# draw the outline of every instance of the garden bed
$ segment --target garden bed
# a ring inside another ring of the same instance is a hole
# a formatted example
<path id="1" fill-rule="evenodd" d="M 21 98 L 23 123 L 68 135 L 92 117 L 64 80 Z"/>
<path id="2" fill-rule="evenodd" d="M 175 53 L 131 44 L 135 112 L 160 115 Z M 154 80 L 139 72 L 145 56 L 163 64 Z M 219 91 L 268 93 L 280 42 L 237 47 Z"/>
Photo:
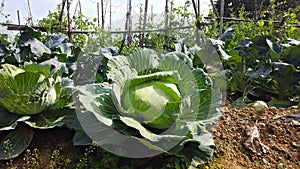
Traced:
<path id="1" fill-rule="evenodd" d="M 299 134 L 300 130 L 299 117 L 300 110 L 293 108 L 286 109 L 270 107 L 264 111 L 258 111 L 252 108 L 244 108 L 240 109 L 230 108 L 222 108 L 222 116 L 216 125 L 216 129 L 213 133 L 216 146 L 216 150 L 214 156 L 209 163 L 198 168 L 224 169 L 236 169 L 253 168 L 257 169 L 261 168 L 296 169 L 300 167 L 300 145 Z M 179 157 L 170 156 L 165 154 L 151 158 L 143 159 L 130 159 L 117 157 L 98 148 L 87 146 L 72 146 L 73 131 L 65 128 L 56 128 L 48 130 L 36 130 L 33 141 L 27 150 L 23 154 L 12 161 L 1 161 L 0 168 L 89 168 L 93 167 L 98 168 L 168 168 L 176 168 L 174 167 L 184 168 L 183 163 Z M 251 135 L 253 139 L 251 143 Z"/>

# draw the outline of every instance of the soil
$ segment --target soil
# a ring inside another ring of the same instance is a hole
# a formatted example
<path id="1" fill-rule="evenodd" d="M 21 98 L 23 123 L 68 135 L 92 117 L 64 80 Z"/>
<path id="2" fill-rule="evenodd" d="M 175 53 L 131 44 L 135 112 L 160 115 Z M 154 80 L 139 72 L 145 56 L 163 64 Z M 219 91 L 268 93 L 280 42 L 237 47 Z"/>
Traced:
<path id="1" fill-rule="evenodd" d="M 213 133 L 216 146 L 214 157 L 206 164 L 198 167 L 208 169 L 252 169 L 300 169 L 300 109 L 289 108 L 285 109 L 281 108 L 277 109 L 272 107 L 262 111 L 258 111 L 252 108 L 246 108 L 238 109 L 226 107 L 222 109 L 223 115 L 216 124 L 215 129 Z M 65 128 L 58 128 L 49 130 L 39 130 L 35 131 L 34 139 L 27 151 L 12 161 L 0 161 L 0 168 L 34 168 L 32 164 L 28 164 L 28 162 L 33 163 L 37 161 L 39 168 L 47 169 L 48 168 L 74 168 L 74 164 L 79 162 L 79 157 L 83 159 L 87 147 L 83 146 L 72 146 L 73 131 Z M 160 168 L 162 163 L 167 162 L 161 157 L 137 161 L 141 164 L 137 168 Z M 128 163 L 133 161 L 126 159 L 124 161 Z M 164 157 L 169 158 L 165 154 Z"/>
<path id="2" fill-rule="evenodd" d="M 214 134 L 216 149 L 214 157 L 209 163 L 210 168 L 223 169 L 261 169 L 276 168 L 281 169 L 285 168 L 290 169 L 300 169 L 300 109 L 287 108 L 287 109 L 270 107 L 270 108 L 263 111 L 257 111 L 253 108 L 234 109 L 226 108 L 223 109 L 222 117 L 217 124 Z"/>

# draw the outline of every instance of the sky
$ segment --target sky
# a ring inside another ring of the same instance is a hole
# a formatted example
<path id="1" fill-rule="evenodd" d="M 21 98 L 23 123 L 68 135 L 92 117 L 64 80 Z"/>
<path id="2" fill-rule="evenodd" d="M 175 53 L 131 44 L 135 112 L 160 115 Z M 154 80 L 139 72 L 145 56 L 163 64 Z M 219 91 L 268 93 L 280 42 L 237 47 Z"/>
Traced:
<path id="1" fill-rule="evenodd" d="M 27 1 L 29 1 L 33 20 L 35 25 L 39 19 L 46 17 L 49 11 L 55 11 L 58 4 L 62 3 L 62 0 L 4 0 L 0 0 L 0 2 L 4 2 L 4 7 L 3 14 L 10 14 L 9 20 L 11 20 L 13 24 L 18 24 L 17 10 L 19 10 L 21 24 L 26 24 L 29 12 L 28 5 Z M 112 6 L 112 25 L 120 23 L 120 20 L 125 20 L 126 16 L 127 8 L 127 0 L 111 0 Z M 97 18 L 97 1 L 100 5 L 102 0 L 80 0 L 81 4 L 82 13 L 86 16 L 93 18 Z M 153 13 L 160 15 L 164 13 L 165 1 L 163 0 L 148 0 L 148 12 L 151 12 L 151 6 L 153 6 Z M 132 15 L 139 15 L 140 11 L 141 4 L 145 5 L 145 0 L 132 0 Z M 208 0 L 201 0 L 201 13 L 206 15 L 208 12 L 210 1 Z M 105 20 L 106 26 L 109 24 L 109 0 L 104 0 L 104 7 L 106 10 Z M 78 0 L 72 0 L 72 3 L 70 13 L 72 15 L 74 14 L 76 6 Z M 186 0 L 174 0 L 174 6 L 179 6 L 183 5 Z M 4 22 L 5 20 L 1 15 L 0 22 Z M 193 8 L 190 9 L 192 13 L 193 12 Z"/>

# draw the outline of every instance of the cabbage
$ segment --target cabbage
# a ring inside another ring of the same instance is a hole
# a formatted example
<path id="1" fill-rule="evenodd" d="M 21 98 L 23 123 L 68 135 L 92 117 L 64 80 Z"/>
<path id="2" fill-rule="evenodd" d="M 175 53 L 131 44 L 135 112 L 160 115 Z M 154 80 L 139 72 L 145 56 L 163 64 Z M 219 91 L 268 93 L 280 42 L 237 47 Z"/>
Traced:
<path id="1" fill-rule="evenodd" d="M 192 60 L 185 54 L 178 52 L 173 52 L 158 56 L 153 50 L 137 48 L 128 56 L 116 56 L 109 58 L 108 65 L 109 71 L 107 75 L 112 83 L 106 85 L 100 84 L 88 84 L 78 87 L 80 94 L 73 98 L 78 98 L 79 102 L 77 106 L 80 111 L 77 111 L 77 116 L 83 128 L 89 137 L 95 142 L 107 150 L 118 155 L 134 158 L 141 158 L 148 157 L 162 153 L 182 155 L 187 159 L 189 165 L 196 166 L 201 163 L 205 163 L 212 157 L 214 149 L 214 144 L 212 136 L 207 130 L 216 118 L 220 117 L 220 113 L 217 107 L 220 103 L 221 97 L 219 90 L 213 88 L 212 80 L 209 77 L 203 70 L 192 66 Z"/>
<path id="2" fill-rule="evenodd" d="M 65 124 L 65 119 L 72 113 L 69 111 L 60 109 L 69 104 L 68 97 L 71 98 L 71 92 L 62 83 L 66 80 L 61 78 L 59 74 L 51 72 L 51 67 L 46 65 L 41 65 L 34 63 L 25 63 L 25 65 L 21 68 L 8 64 L 1 65 L 0 74 L 0 160 L 16 157 L 26 149 L 32 140 L 33 136 L 33 130 L 30 128 L 46 129 L 51 128 Z M 9 144 L 11 147 L 4 146 Z"/>
<path id="3" fill-rule="evenodd" d="M 41 112 L 45 110 L 50 106 L 55 103 L 60 94 L 61 86 L 61 81 L 60 77 L 51 76 L 50 67 L 46 66 L 40 66 L 36 64 L 28 64 L 22 69 L 10 64 L 3 64 L 0 73 L 0 93 L 2 93 L 0 99 L 0 104 L 7 109 L 12 113 L 28 115 L 32 114 L 36 114 Z"/>

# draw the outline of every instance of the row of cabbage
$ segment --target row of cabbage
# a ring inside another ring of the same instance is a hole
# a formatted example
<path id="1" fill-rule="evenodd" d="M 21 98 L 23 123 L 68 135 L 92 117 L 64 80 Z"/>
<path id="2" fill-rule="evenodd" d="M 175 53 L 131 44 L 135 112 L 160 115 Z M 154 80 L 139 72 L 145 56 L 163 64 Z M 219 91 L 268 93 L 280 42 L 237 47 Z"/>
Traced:
<path id="1" fill-rule="evenodd" d="M 188 166 L 196 166 L 201 163 L 205 163 L 212 157 L 214 149 L 214 141 L 209 129 L 220 114 L 218 107 L 221 103 L 221 92 L 214 85 L 211 75 L 201 68 L 194 66 L 192 56 L 178 51 L 168 52 L 161 54 L 150 49 L 132 48 L 127 56 L 118 55 L 118 48 L 114 47 L 104 48 L 91 52 L 87 49 L 75 46 L 68 42 L 68 37 L 62 34 L 56 35 L 44 35 L 40 32 L 28 27 L 26 31 L 19 33 L 15 37 L 5 33 L 1 34 L 0 54 L 1 58 L 0 91 L 0 159 L 8 159 L 18 156 L 26 149 L 33 139 L 35 130 L 42 130 L 57 127 L 67 127 L 76 131 L 73 140 L 74 145 L 85 145 L 94 143 L 118 155 L 129 157 L 148 157 L 162 153 L 176 154 L 185 158 Z"/>

